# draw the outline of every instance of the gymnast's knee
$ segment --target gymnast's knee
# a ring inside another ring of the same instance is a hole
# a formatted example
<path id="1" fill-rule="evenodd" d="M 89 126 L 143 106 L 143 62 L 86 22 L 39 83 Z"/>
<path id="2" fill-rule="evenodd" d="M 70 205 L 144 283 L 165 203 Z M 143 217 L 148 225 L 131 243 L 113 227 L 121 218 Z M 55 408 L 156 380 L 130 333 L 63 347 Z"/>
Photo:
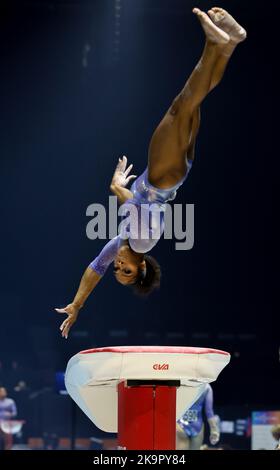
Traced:
<path id="1" fill-rule="evenodd" d="M 193 99 L 191 93 L 187 91 L 189 90 L 184 90 L 174 99 L 169 109 L 169 113 L 173 116 L 175 116 L 183 113 L 184 114 L 191 116 L 197 107 L 196 104 Z"/>

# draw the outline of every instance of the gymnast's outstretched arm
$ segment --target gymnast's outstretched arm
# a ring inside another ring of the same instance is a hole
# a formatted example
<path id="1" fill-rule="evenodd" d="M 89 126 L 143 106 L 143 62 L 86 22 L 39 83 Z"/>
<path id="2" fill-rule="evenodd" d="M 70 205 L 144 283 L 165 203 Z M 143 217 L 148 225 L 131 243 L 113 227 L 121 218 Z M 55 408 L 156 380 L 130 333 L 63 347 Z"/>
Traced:
<path id="1" fill-rule="evenodd" d="M 107 243 L 101 252 L 87 268 L 82 276 L 78 290 L 72 302 L 63 308 L 56 308 L 55 310 L 59 313 L 66 314 L 67 318 L 63 322 L 60 327 L 62 336 L 67 339 L 70 329 L 76 321 L 80 310 L 91 293 L 104 275 L 108 267 L 114 259 L 119 248 L 120 244 L 120 237 L 116 237 Z M 127 169 L 127 158 L 124 156 L 118 163 L 113 176 L 110 188 L 113 193 L 117 196 L 120 203 L 121 204 L 133 197 L 133 193 L 124 187 L 137 176 L 134 175 L 128 176 L 132 168 L 132 163 Z"/>
<path id="2" fill-rule="evenodd" d="M 67 339 L 70 329 L 76 321 L 80 310 L 83 306 L 86 300 L 98 283 L 102 277 L 89 266 L 85 271 L 81 279 L 79 287 L 74 299 L 72 303 L 63 308 L 57 308 L 55 309 L 58 313 L 67 314 L 67 318 L 63 322 L 60 327 L 61 333 L 63 337 Z"/>
<path id="3" fill-rule="evenodd" d="M 108 242 L 97 257 L 92 261 L 85 271 L 81 279 L 79 287 L 73 301 L 64 308 L 56 308 L 55 310 L 59 313 L 66 314 L 67 318 L 63 322 L 60 327 L 62 337 L 67 338 L 70 329 L 76 321 L 80 310 L 91 293 L 104 275 L 107 269 L 114 259 L 119 248 L 121 240 L 119 236 L 118 236 Z"/>

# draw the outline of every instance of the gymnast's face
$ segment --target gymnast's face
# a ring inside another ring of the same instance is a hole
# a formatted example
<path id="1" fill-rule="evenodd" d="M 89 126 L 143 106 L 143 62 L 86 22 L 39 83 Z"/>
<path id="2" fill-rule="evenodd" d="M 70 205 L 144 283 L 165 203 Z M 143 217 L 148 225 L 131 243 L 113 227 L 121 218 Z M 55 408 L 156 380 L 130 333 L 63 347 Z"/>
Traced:
<path id="1" fill-rule="evenodd" d="M 127 285 L 134 284 L 138 276 L 139 268 L 141 268 L 143 261 L 140 260 L 138 255 L 131 251 L 131 249 L 126 244 L 119 249 L 114 262 L 114 273 L 117 280 L 120 284 Z"/>

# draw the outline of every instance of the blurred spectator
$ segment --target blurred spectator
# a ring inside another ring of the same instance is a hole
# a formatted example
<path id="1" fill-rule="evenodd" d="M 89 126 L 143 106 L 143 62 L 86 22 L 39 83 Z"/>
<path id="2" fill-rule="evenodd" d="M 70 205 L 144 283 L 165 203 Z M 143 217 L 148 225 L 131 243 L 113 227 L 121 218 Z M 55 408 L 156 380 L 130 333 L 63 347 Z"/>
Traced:
<path id="1" fill-rule="evenodd" d="M 5 387 L 0 387 L 0 420 L 6 420 L 14 418 L 17 414 L 17 410 L 16 405 L 13 399 L 7 397 L 7 391 Z"/>
<path id="2" fill-rule="evenodd" d="M 0 421 L 3 421 L 13 419 L 17 414 L 17 410 L 15 402 L 10 398 L 7 397 L 7 391 L 5 387 L 0 387 Z M 7 435 L 6 435 L 0 430 L 0 449 L 6 448 L 7 439 Z"/>
<path id="3" fill-rule="evenodd" d="M 219 423 L 218 417 L 214 415 L 213 404 L 213 391 L 211 385 L 207 384 L 206 389 L 196 402 L 191 406 L 177 422 L 176 443 L 176 450 L 198 450 L 200 449 L 204 439 L 204 433 L 203 410 L 204 409 L 210 429 L 210 442 L 213 446 L 218 443 L 220 438 Z"/>
<path id="4" fill-rule="evenodd" d="M 278 425 L 273 426 L 271 430 L 272 435 L 277 442 L 277 444 L 275 450 L 280 450 L 280 424 L 276 424 Z"/>
<path id="5" fill-rule="evenodd" d="M 21 379 L 15 387 L 14 386 L 14 391 L 18 393 L 26 393 L 30 391 L 30 389 L 26 383 L 26 382 L 22 380 Z"/>
<path id="6" fill-rule="evenodd" d="M 13 360 L 6 374 L 6 380 L 5 382 L 11 392 L 18 392 L 25 391 L 29 389 L 28 382 L 27 371 L 21 366 L 17 360 Z"/>
<path id="7" fill-rule="evenodd" d="M 9 389 L 13 389 L 17 386 L 20 381 L 26 381 L 25 374 L 23 369 L 19 364 L 17 360 L 13 360 L 9 369 L 7 373 L 7 379 L 6 383 L 8 384 L 9 388 Z"/>

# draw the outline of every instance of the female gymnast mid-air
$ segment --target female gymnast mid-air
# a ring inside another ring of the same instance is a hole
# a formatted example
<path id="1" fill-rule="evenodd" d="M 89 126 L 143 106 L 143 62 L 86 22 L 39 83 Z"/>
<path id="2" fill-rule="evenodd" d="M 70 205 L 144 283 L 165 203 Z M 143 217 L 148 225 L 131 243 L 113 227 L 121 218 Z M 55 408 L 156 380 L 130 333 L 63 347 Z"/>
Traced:
<path id="1" fill-rule="evenodd" d="M 125 187 L 137 176 L 129 175 L 133 165 L 127 166 L 126 156 L 119 160 L 111 184 L 110 189 L 117 197 L 120 204 L 133 204 L 137 209 L 144 204 L 152 211 L 162 208 L 167 202 L 175 198 L 177 189 L 181 186 L 186 179 L 193 163 L 195 151 L 195 144 L 200 124 L 200 105 L 205 98 L 218 84 L 222 78 L 230 58 L 238 44 L 246 39 L 246 32 L 227 11 L 221 8 L 214 7 L 206 13 L 197 8 L 193 8 L 193 13 L 197 16 L 205 33 L 206 41 L 202 56 L 182 90 L 174 100 L 153 134 L 149 146 L 147 167 L 143 174 L 136 179 L 129 190 Z M 68 316 L 60 326 L 62 337 L 67 338 L 70 329 L 77 319 L 80 310 L 88 297 L 103 276 L 110 263 L 114 262 L 114 274 L 118 282 L 126 286 L 132 286 L 137 293 L 147 295 L 160 285 L 160 267 L 156 260 L 147 254 L 155 245 L 163 232 L 164 225 L 161 221 L 160 227 L 156 227 L 159 235 L 155 235 L 155 228 L 149 226 L 149 237 L 144 239 L 140 237 L 130 237 L 126 239 L 120 235 L 109 241 L 98 256 L 88 267 L 84 273 L 74 300 L 64 308 L 55 310 Z"/>

